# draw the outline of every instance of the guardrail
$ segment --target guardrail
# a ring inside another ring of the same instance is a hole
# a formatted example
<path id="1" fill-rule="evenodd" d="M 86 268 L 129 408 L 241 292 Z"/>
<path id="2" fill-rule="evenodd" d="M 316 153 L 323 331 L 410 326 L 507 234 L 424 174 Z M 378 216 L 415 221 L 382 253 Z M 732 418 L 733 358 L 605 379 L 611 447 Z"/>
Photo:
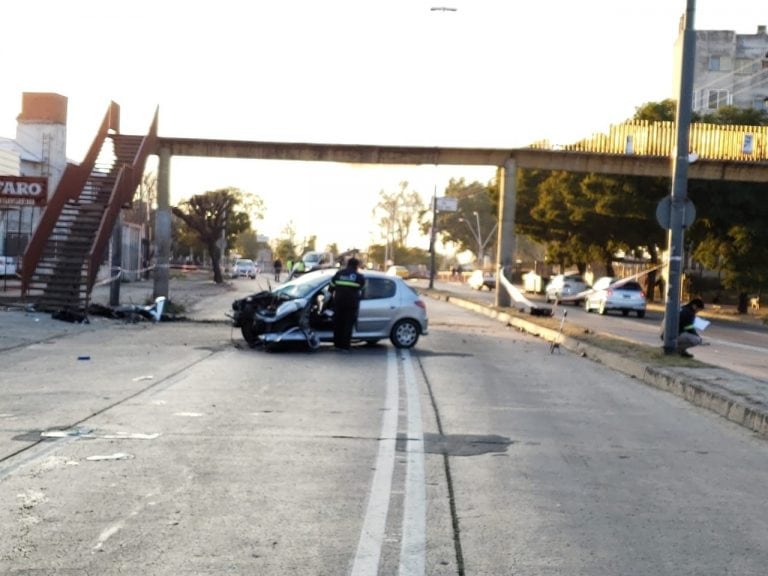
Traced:
<path id="1" fill-rule="evenodd" d="M 606 154 L 641 155 L 663 157 L 670 157 L 674 154 L 678 126 L 673 122 L 659 122 L 637 121 L 610 126 L 607 133 L 598 133 L 572 144 L 562 145 L 553 144 L 546 140 L 534 142 L 530 147 L 536 149 L 587 152 Z M 690 125 L 689 136 L 689 153 L 695 153 L 700 159 L 744 161 L 753 162 L 768 161 L 768 126 L 715 125 L 711 124 L 695 123 Z"/>

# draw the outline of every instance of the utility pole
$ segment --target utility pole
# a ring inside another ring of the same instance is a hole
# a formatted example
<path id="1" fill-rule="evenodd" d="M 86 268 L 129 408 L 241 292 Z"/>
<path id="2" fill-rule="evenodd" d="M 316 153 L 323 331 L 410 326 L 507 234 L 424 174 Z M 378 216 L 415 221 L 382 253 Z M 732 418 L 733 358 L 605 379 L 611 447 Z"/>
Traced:
<path id="1" fill-rule="evenodd" d="M 437 185 L 435 184 L 432 200 L 432 224 L 430 232 L 430 245 L 429 243 L 430 262 L 429 288 L 434 289 L 435 267 L 435 259 L 436 228 L 437 206 Z"/>
<path id="2" fill-rule="evenodd" d="M 684 23 L 680 87 L 680 93 L 677 105 L 677 136 L 671 195 L 670 228 L 668 237 L 669 255 L 666 293 L 663 348 L 666 355 L 676 351 L 679 322 L 681 287 L 681 278 L 683 262 L 685 210 L 687 198 L 687 191 L 689 156 L 689 135 L 691 114 L 695 56 L 695 37 L 694 22 L 695 0 L 688 0 Z"/>

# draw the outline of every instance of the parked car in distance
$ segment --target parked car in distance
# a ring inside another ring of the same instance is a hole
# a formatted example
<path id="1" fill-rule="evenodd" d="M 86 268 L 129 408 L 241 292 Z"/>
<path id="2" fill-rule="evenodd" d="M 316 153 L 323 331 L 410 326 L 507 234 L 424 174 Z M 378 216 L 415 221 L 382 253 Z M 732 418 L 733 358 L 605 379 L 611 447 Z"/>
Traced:
<path id="1" fill-rule="evenodd" d="M 593 284 L 592 291 L 585 296 L 584 303 L 585 311 L 597 310 L 601 315 L 613 310 L 620 311 L 625 316 L 634 311 L 639 318 L 644 318 L 646 309 L 646 296 L 640 284 L 634 280 L 623 280 L 613 277 L 601 277 Z"/>
<path id="2" fill-rule="evenodd" d="M 249 259 L 237 259 L 234 263 L 232 268 L 231 275 L 234 278 L 249 277 L 247 278 L 255 279 L 257 275 L 257 267 L 253 260 Z"/>
<path id="3" fill-rule="evenodd" d="M 491 290 L 495 289 L 496 285 L 496 276 L 494 272 L 480 270 L 476 270 L 472 272 L 467 281 L 468 285 L 473 289 L 477 290 L 481 290 L 484 288 Z"/>
<path id="4" fill-rule="evenodd" d="M 408 265 L 407 267 L 409 274 L 409 279 L 429 279 L 430 271 L 425 264 L 414 264 L 412 265 Z"/>
<path id="5" fill-rule="evenodd" d="M 305 272 L 308 272 L 321 267 L 333 266 L 334 262 L 333 254 L 327 252 L 311 251 L 306 253 L 302 257 L 302 261 L 304 262 Z"/>
<path id="6" fill-rule="evenodd" d="M 586 291 L 588 287 L 583 278 L 580 274 L 573 273 L 569 274 L 560 274 L 551 278 L 544 290 L 547 303 L 555 301 L 571 302 L 578 305 L 584 299 L 579 294 Z"/>
<path id="7" fill-rule="evenodd" d="M 410 279 L 410 273 L 408 269 L 404 266 L 398 265 L 394 265 L 387 268 L 386 274 L 392 276 L 397 276 L 403 279 Z"/>
<path id="8" fill-rule="evenodd" d="M 420 336 L 428 334 L 428 321 L 426 305 L 416 290 L 407 284 L 402 278 L 377 271 L 364 271 L 365 285 L 360 303 L 357 321 L 352 334 L 352 340 L 372 345 L 387 337 L 396 348 L 411 348 L 416 344 Z M 309 325 L 321 342 L 333 342 L 333 299 L 329 284 L 336 270 L 325 268 L 309 272 L 278 286 L 271 291 L 274 301 L 281 303 L 293 300 L 302 299 L 306 301 Z M 252 348 L 259 344 L 259 326 L 253 322 L 255 297 L 264 294 L 259 293 L 234 301 L 233 306 L 233 325 L 240 328 L 244 338 Z"/>

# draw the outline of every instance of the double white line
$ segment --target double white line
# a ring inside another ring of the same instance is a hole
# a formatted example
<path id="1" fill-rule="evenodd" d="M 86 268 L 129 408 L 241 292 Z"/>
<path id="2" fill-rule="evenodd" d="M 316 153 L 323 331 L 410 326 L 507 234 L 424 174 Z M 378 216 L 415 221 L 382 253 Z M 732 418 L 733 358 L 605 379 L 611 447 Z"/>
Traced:
<path id="1" fill-rule="evenodd" d="M 351 576 L 376 576 L 378 572 L 381 550 L 385 535 L 394 468 L 398 425 L 399 393 L 398 352 L 402 361 L 405 390 L 407 401 L 407 464 L 399 572 L 399 576 L 423 576 L 425 572 L 426 538 L 426 497 L 423 435 L 419 392 L 412 360 L 408 349 L 396 351 L 389 347 L 387 359 L 387 378 L 385 407 L 373 480 L 362 531 L 351 572 Z"/>

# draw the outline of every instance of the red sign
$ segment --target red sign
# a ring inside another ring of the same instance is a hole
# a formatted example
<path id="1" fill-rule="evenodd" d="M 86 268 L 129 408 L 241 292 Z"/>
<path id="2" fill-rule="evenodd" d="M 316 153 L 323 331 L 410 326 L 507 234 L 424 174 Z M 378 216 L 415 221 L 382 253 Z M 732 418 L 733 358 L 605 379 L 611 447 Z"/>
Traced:
<path id="1" fill-rule="evenodd" d="M 44 206 L 47 201 L 47 177 L 0 176 L 0 206 L 14 205 L 15 206 Z"/>

